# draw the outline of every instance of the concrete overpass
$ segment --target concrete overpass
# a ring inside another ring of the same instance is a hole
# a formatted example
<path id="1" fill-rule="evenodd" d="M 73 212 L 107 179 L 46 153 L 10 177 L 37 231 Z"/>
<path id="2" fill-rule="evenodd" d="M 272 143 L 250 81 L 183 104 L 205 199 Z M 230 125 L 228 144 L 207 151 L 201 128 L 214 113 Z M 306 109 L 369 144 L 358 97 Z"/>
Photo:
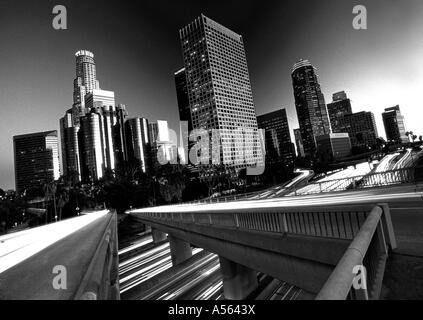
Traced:
<path id="1" fill-rule="evenodd" d="M 297 286 L 324 299 L 339 299 L 363 297 L 377 299 L 379 296 L 388 250 L 396 247 L 395 238 L 388 205 L 382 204 L 337 206 L 317 205 L 301 205 L 278 201 L 245 201 L 227 203 L 220 206 L 216 204 L 173 206 L 130 211 L 131 215 L 152 228 L 156 241 L 163 240 L 166 232 L 169 236 L 173 262 L 176 266 L 191 256 L 191 245 L 197 246 L 219 255 L 223 278 L 225 299 L 242 299 L 255 289 L 257 284 L 255 274 L 259 271 Z M 364 293 L 355 293 L 351 288 L 354 266 L 363 264 L 368 268 L 369 291 Z M 333 296 L 327 293 L 336 292 Z"/>
<path id="2" fill-rule="evenodd" d="M 117 224 L 115 213 L 104 210 L 105 211 L 89 212 L 81 216 L 36 228 L 9 234 L 0 237 L 0 300 L 65 300 L 74 299 L 78 300 L 105 299 L 119 299 L 118 276 Z"/>

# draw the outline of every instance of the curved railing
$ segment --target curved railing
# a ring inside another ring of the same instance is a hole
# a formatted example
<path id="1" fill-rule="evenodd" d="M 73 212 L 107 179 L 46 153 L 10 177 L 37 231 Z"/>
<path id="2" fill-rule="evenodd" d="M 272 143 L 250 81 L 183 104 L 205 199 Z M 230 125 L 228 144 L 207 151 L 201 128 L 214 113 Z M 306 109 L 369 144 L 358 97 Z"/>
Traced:
<path id="1" fill-rule="evenodd" d="M 385 266 L 389 248 L 394 249 L 396 244 L 388 208 L 385 204 L 384 206 L 377 206 L 371 211 L 366 220 L 325 284 L 319 293 L 316 299 L 320 300 L 369 299 L 379 299 Z"/>
<path id="2" fill-rule="evenodd" d="M 115 213 L 109 213 L 110 217 L 100 241 L 97 246 L 96 250 L 90 261 L 87 271 L 83 277 L 74 298 L 76 300 L 120 300 L 119 290 L 118 267 L 118 250 L 117 227 L 117 214 Z"/>

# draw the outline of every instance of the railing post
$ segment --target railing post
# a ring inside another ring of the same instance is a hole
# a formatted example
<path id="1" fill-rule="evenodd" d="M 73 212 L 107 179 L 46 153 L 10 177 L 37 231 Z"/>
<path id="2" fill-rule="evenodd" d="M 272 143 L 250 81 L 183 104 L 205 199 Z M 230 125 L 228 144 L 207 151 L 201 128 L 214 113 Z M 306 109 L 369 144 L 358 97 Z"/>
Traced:
<path id="1" fill-rule="evenodd" d="M 280 215 L 281 217 L 282 222 L 281 220 L 282 226 L 281 224 L 282 229 L 282 233 L 288 233 L 288 229 L 286 217 L 286 213 L 283 213 Z"/>
<path id="2" fill-rule="evenodd" d="M 397 249 L 397 245 L 393 226 L 391 218 L 390 209 L 388 204 L 384 203 L 380 204 L 377 205 L 382 208 L 383 212 L 382 219 L 382 226 L 384 230 L 384 233 L 386 236 L 387 243 L 390 245 L 391 250 Z"/>
<path id="3" fill-rule="evenodd" d="M 234 214 L 235 221 L 235 225 L 238 230 L 239 228 L 239 218 L 237 213 Z"/>

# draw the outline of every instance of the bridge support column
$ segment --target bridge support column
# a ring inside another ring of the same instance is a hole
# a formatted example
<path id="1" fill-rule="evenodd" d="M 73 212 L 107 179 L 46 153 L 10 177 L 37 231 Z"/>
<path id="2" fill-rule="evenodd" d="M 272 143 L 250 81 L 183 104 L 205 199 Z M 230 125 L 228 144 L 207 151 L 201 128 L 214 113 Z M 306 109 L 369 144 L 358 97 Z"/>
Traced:
<path id="1" fill-rule="evenodd" d="M 239 300 L 246 299 L 251 292 L 256 289 L 258 285 L 257 280 L 257 273 L 253 270 L 249 268 L 219 256 L 221 272 L 222 272 L 223 282 L 224 297 L 229 300 Z"/>
<path id="2" fill-rule="evenodd" d="M 171 255 L 173 266 L 175 266 L 179 264 L 192 257 L 192 251 L 190 243 L 181 240 L 169 234 L 169 238 Z"/>
<path id="3" fill-rule="evenodd" d="M 151 229 L 152 234 L 153 242 L 157 244 L 158 243 L 163 241 L 167 239 L 166 235 L 167 234 L 163 232 L 153 228 L 151 228 Z"/>

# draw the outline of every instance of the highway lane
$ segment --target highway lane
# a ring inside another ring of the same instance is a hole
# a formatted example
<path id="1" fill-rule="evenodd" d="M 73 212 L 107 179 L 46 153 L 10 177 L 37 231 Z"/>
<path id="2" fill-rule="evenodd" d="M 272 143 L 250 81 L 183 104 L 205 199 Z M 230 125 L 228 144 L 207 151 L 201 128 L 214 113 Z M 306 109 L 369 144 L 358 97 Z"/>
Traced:
<path id="1" fill-rule="evenodd" d="M 120 283 L 124 283 L 139 274 L 139 271 L 142 270 L 146 272 L 158 261 L 167 261 L 170 256 L 170 252 L 169 243 L 164 244 L 149 250 L 119 264 L 119 271 Z"/>
<path id="2" fill-rule="evenodd" d="M 82 216 L 41 227 L 1 237 L 2 272 L 0 274 L 0 300 L 42 300 L 46 299 L 50 300 L 71 299 L 79 286 L 83 277 L 87 271 L 90 260 L 103 236 L 104 231 L 109 222 L 109 215 L 102 211 L 85 216 Z M 66 267 L 67 290 L 56 290 L 53 286 L 53 279 L 58 275 L 53 272 L 53 268 L 58 265 Z"/>
<path id="3" fill-rule="evenodd" d="M 218 264 L 218 259 L 216 255 L 211 253 L 203 254 L 199 260 L 194 257 L 190 258 L 196 262 L 191 264 L 179 271 L 174 273 L 170 278 L 151 289 L 145 292 L 140 292 L 139 300 L 158 300 L 171 299 L 175 294 L 173 293 L 182 287 L 187 285 L 187 283 L 198 277 L 202 277 L 204 278 L 210 275 L 209 270 L 214 267 Z M 196 252 L 199 253 L 200 251 Z"/>
<path id="4" fill-rule="evenodd" d="M 288 182 L 284 183 L 280 185 L 274 186 L 264 191 L 259 192 L 255 195 L 247 197 L 247 199 L 254 200 L 259 199 L 272 198 L 276 196 L 280 196 L 284 192 L 297 186 L 305 182 L 313 176 L 314 172 L 311 170 L 300 169 L 296 169 L 295 173 L 299 174 L 295 178 Z"/>
<path id="5" fill-rule="evenodd" d="M 190 272 L 183 278 L 172 286 L 168 288 L 166 293 L 165 293 L 156 299 L 161 300 L 182 300 L 184 295 L 189 292 L 195 291 L 195 287 L 203 283 L 208 281 L 212 277 L 217 275 L 215 274 L 220 274 L 220 267 L 218 259 L 216 255 L 215 258 L 208 263 L 203 266 L 196 268 L 196 270 Z"/>

